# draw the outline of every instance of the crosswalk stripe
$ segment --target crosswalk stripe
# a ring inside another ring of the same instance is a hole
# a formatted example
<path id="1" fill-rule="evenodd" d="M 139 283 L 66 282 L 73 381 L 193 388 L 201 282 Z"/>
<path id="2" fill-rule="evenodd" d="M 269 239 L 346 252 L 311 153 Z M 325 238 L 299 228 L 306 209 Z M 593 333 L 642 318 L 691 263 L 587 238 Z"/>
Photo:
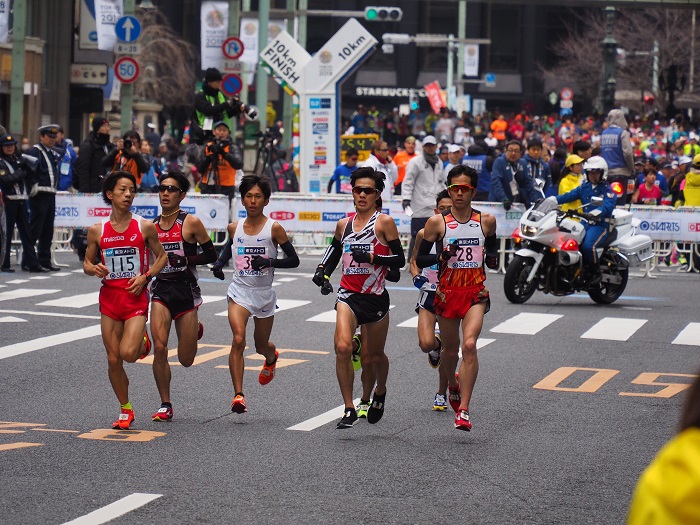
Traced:
<path id="1" fill-rule="evenodd" d="M 276 281 L 280 282 L 284 282 L 284 283 L 288 282 L 292 282 L 297 280 L 297 278 L 295 277 L 284 277 L 282 278 L 275 278 Z"/>
<path id="2" fill-rule="evenodd" d="M 402 327 L 417 328 L 418 324 L 418 316 L 414 316 L 398 324 L 397 323 L 397 327 Z"/>
<path id="3" fill-rule="evenodd" d="M 38 303 L 37 306 L 47 306 L 69 308 L 82 308 L 93 305 L 98 304 L 99 300 L 99 291 L 54 299 Z"/>
<path id="4" fill-rule="evenodd" d="M 221 300 L 226 300 L 227 296 L 224 294 L 220 295 L 203 295 L 202 298 L 204 304 L 208 304 L 214 302 L 223 301 Z"/>
<path id="5" fill-rule="evenodd" d="M 126 514 L 141 507 L 162 496 L 162 494 L 133 493 L 110 504 L 100 508 L 85 515 L 64 523 L 64 525 L 98 525 L 106 523 Z"/>
<path id="6" fill-rule="evenodd" d="M 7 323 L 28 322 L 24 319 L 12 316 L 7 316 L 3 317 L 0 317 L 0 323 Z"/>
<path id="7" fill-rule="evenodd" d="M 50 276 L 32 276 L 34 277 L 29 277 L 29 280 L 45 280 L 53 278 Z"/>
<path id="8" fill-rule="evenodd" d="M 29 282 L 29 279 L 13 279 L 15 280 L 7 281 L 7 284 L 23 284 Z"/>
<path id="9" fill-rule="evenodd" d="M 671 344 L 685 345 L 700 346 L 700 323 L 693 322 L 688 324 L 677 336 Z"/>
<path id="10" fill-rule="evenodd" d="M 311 303 L 311 301 L 303 300 L 279 299 L 277 299 L 277 305 L 278 309 L 275 311 L 278 312 L 288 310 L 306 305 Z"/>
<path id="11" fill-rule="evenodd" d="M 320 427 L 342 417 L 343 415 L 344 405 L 341 405 L 335 408 L 297 424 L 287 428 L 287 430 L 310 431 Z M 357 399 L 353 400 L 353 406 L 359 404 L 360 400 L 358 397 Z"/>
<path id="12" fill-rule="evenodd" d="M 5 346 L 0 348 L 0 359 L 4 359 L 10 357 L 63 344 L 97 336 L 101 334 L 101 327 L 100 324 L 84 328 L 55 335 L 35 339 Z"/>
<path id="13" fill-rule="evenodd" d="M 648 321 L 644 319 L 634 319 L 606 317 L 602 319 L 581 336 L 581 338 L 588 339 L 614 340 L 617 341 L 626 341 Z"/>
<path id="14" fill-rule="evenodd" d="M 526 335 L 534 335 L 554 322 L 564 316 L 555 314 L 527 313 L 521 313 L 492 328 L 490 331 L 497 333 L 521 334 Z"/>
<path id="15" fill-rule="evenodd" d="M 309 321 L 314 322 L 335 323 L 336 321 L 336 310 L 329 310 L 316 315 L 306 320 Z"/>
<path id="16" fill-rule="evenodd" d="M 28 298 L 42 295 L 46 295 L 56 293 L 62 291 L 58 289 L 37 289 L 19 288 L 14 290 L 8 291 L 0 292 L 0 301 L 9 301 L 11 300 Z"/>

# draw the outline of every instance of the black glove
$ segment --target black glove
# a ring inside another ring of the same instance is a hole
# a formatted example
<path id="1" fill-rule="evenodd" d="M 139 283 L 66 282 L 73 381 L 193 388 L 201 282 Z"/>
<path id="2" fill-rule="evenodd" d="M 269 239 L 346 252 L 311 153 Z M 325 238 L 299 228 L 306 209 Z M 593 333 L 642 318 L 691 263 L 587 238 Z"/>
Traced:
<path id="1" fill-rule="evenodd" d="M 402 200 L 402 206 L 403 210 L 407 210 L 405 209 L 410 206 L 411 202 L 411 200 L 409 199 L 406 199 Z"/>
<path id="2" fill-rule="evenodd" d="M 264 257 L 258 255 L 254 255 L 251 261 L 251 265 L 252 269 L 256 271 L 260 271 L 265 268 L 272 267 L 272 259 Z"/>
<path id="3" fill-rule="evenodd" d="M 425 284 L 428 282 L 428 278 L 420 274 L 416 275 L 413 279 L 413 283 L 416 288 L 420 290 L 423 286 Z"/>
<path id="4" fill-rule="evenodd" d="M 324 281 L 321 287 L 321 294 L 323 295 L 327 295 L 333 292 L 333 287 L 329 280 L 329 277 L 324 275 Z"/>
<path id="5" fill-rule="evenodd" d="M 455 243 L 453 243 L 448 245 L 446 249 L 440 254 L 440 259 L 442 262 L 446 262 L 450 259 L 456 256 L 459 250 L 459 246 Z"/>
<path id="6" fill-rule="evenodd" d="M 323 266 L 318 266 L 316 270 L 312 279 L 313 283 L 320 287 L 322 287 L 325 281 L 326 281 Z"/>
<path id="7" fill-rule="evenodd" d="M 498 255 L 499 254 L 491 254 L 487 253 L 485 256 L 485 263 L 488 268 L 493 269 L 497 269 L 499 260 Z"/>
<path id="8" fill-rule="evenodd" d="M 502 202 L 505 211 L 509 211 L 511 208 L 512 204 L 510 200 L 506 199 Z"/>
<path id="9" fill-rule="evenodd" d="M 592 214 L 593 213 L 587 213 L 585 212 L 580 215 L 585 219 L 590 222 L 596 222 L 597 220 L 597 216 Z"/>
<path id="10" fill-rule="evenodd" d="M 371 259 L 371 255 L 369 252 L 359 249 L 352 249 L 352 257 L 355 262 L 360 263 L 370 263 Z"/>
<path id="11" fill-rule="evenodd" d="M 386 280 L 390 282 L 399 282 L 401 274 L 400 273 L 400 269 L 398 268 L 389 268 L 386 274 Z"/>
<path id="12" fill-rule="evenodd" d="M 168 253 L 167 256 L 168 261 L 168 265 L 174 268 L 181 268 L 187 266 L 187 257 L 178 254 L 172 253 Z"/>
<path id="13" fill-rule="evenodd" d="M 213 265 L 213 266 L 211 270 L 214 276 L 219 279 L 221 280 L 225 280 L 225 276 L 222 267 L 223 269 L 223 265 L 218 262 Z"/>

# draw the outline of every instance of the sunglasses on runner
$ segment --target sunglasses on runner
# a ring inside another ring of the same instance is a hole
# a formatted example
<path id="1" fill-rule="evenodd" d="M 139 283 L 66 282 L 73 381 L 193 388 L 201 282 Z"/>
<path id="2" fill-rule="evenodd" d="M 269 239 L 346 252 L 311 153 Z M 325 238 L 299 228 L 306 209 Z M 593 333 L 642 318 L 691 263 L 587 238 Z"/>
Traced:
<path id="1" fill-rule="evenodd" d="M 375 188 L 367 187 L 355 186 L 357 187 L 353 187 L 352 192 L 355 194 L 359 195 L 361 194 L 370 195 L 373 193 L 379 193 L 379 190 Z"/>
<path id="2" fill-rule="evenodd" d="M 158 187 L 158 191 L 162 193 L 166 192 L 171 193 L 180 192 L 181 194 L 182 190 L 178 187 L 173 185 L 159 185 Z"/>
<path id="3" fill-rule="evenodd" d="M 475 189 L 474 186 L 472 186 L 468 184 L 453 184 L 448 186 L 448 190 L 450 190 L 456 192 L 460 191 L 465 193 L 471 191 Z"/>

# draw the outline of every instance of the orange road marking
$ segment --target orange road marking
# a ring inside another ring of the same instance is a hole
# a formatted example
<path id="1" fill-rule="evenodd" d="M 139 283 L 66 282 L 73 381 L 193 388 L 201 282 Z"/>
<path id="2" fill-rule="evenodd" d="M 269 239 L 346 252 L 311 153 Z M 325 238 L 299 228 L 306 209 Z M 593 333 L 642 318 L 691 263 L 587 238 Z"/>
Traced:
<path id="1" fill-rule="evenodd" d="M 22 442 L 17 442 L 8 444 L 0 445 L 0 451 L 5 451 L 23 448 L 33 447 L 40 446 L 44 445 L 40 443 Z"/>

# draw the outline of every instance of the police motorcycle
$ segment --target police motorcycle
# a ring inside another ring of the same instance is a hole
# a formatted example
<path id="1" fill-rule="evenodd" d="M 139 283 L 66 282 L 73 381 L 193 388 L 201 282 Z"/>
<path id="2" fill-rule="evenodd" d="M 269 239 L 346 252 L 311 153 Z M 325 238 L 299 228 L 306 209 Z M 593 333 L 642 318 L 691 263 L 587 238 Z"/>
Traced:
<path id="1" fill-rule="evenodd" d="M 612 218 L 596 221 L 607 223 L 609 228 L 609 236 L 598 249 L 598 262 L 601 278 L 598 284 L 591 285 L 579 248 L 585 236 L 585 228 L 576 218 L 591 221 L 595 218 L 579 209 L 563 211 L 550 198 L 539 201 L 524 213 L 520 220 L 520 226 L 513 234 L 514 243 L 517 248 L 513 259 L 508 266 L 504 281 L 504 293 L 511 303 L 522 304 L 529 300 L 537 290 L 557 296 L 569 295 L 581 291 L 586 291 L 592 300 L 600 304 L 612 304 L 622 295 L 627 285 L 629 268 L 641 265 L 654 256 L 651 237 L 636 233 L 640 223 L 630 211 L 618 208 L 614 210 Z M 591 204 L 598 207 L 602 204 L 602 197 L 593 197 Z M 613 191 L 620 195 L 623 189 L 619 183 L 613 183 Z"/>

